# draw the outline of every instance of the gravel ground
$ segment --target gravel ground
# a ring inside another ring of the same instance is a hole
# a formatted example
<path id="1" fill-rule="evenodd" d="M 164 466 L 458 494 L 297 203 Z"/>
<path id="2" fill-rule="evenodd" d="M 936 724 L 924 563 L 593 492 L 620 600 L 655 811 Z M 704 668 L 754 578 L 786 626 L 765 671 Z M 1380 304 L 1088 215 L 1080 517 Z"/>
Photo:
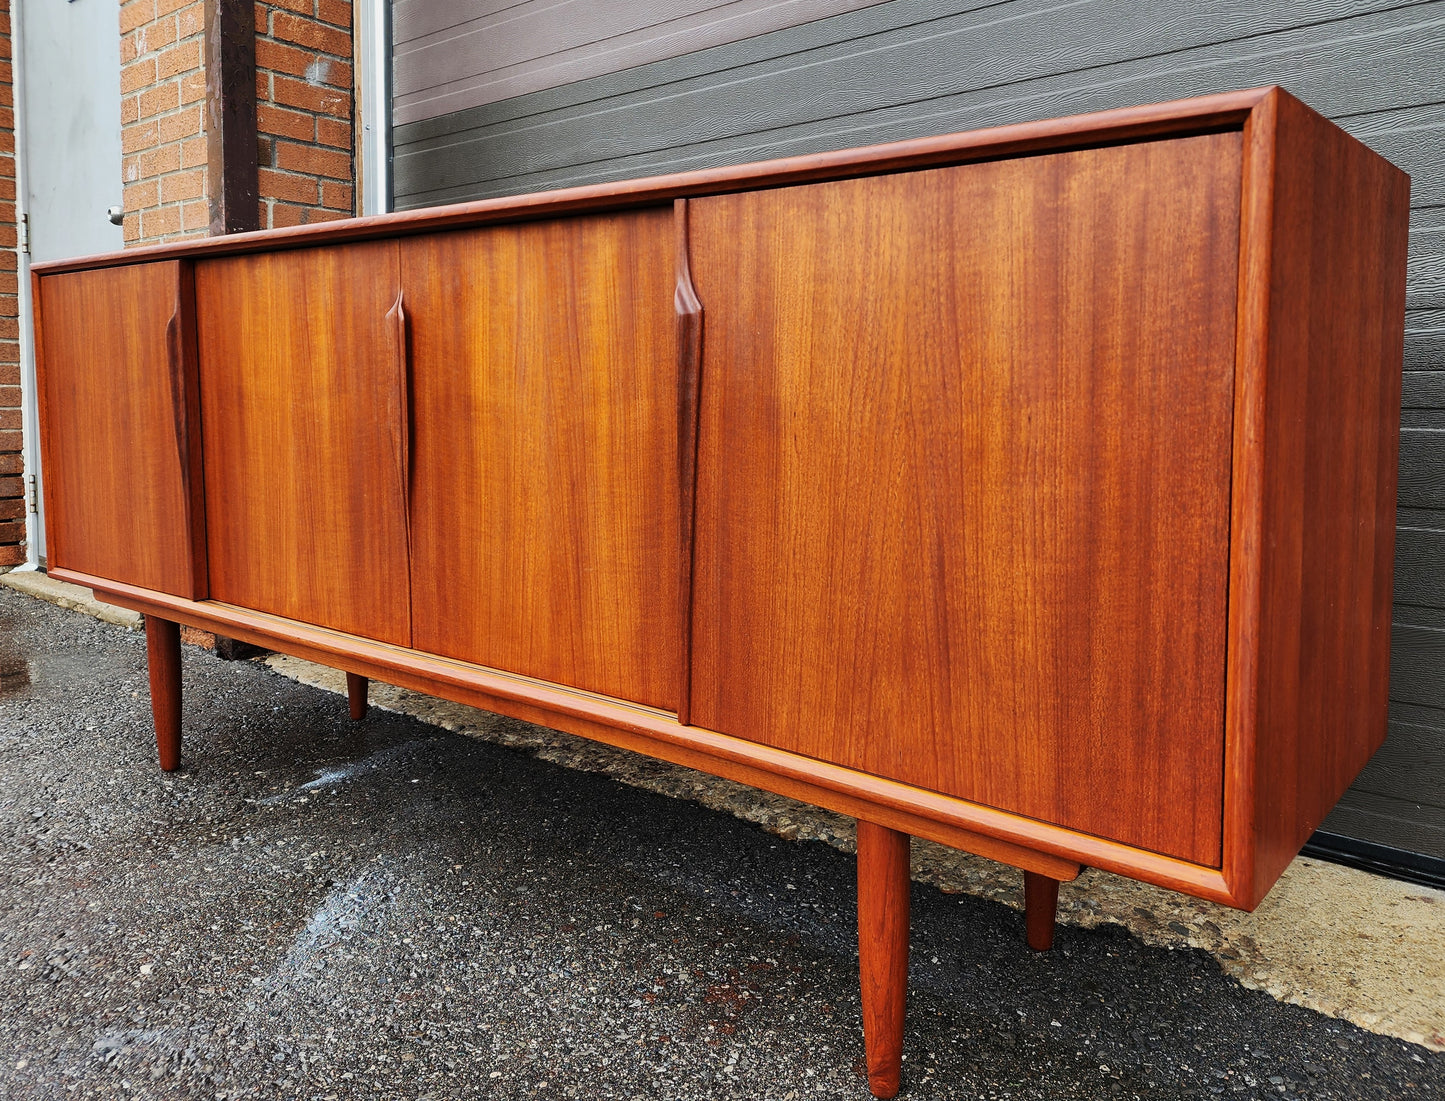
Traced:
<path id="1" fill-rule="evenodd" d="M 338 697 L 281 677 L 260 663 L 226 663 L 187 647 L 185 768 L 167 777 L 154 765 L 141 635 L 0 588 L 0 651 L 0 705 L 0 1098 L 863 1098 L 851 859 L 821 842 L 788 842 L 738 818 L 384 712 L 352 725 Z M 1053 952 L 1036 956 L 1023 947 L 1020 914 L 999 902 L 915 884 L 905 1098 L 1281 1097 L 1445 1098 L 1445 1056 L 1240 987 L 1205 951 L 1148 946 L 1117 927 L 1060 927 Z"/>

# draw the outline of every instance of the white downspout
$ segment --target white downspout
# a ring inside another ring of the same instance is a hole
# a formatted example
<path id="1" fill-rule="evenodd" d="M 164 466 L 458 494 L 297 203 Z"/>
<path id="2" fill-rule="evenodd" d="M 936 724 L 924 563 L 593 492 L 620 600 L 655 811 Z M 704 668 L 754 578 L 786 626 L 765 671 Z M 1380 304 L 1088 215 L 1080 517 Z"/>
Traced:
<path id="1" fill-rule="evenodd" d="M 364 0 L 358 5 L 359 75 L 361 87 L 361 177 L 362 215 L 386 214 L 390 209 L 390 92 L 391 76 L 390 53 L 390 0 Z"/>
<path id="2" fill-rule="evenodd" d="M 12 89 L 14 149 L 16 194 L 15 199 L 17 239 L 18 315 L 22 424 L 22 450 L 26 507 L 26 561 L 17 571 L 34 571 L 40 569 L 44 550 L 43 475 L 40 458 L 38 408 L 28 240 L 28 199 L 25 115 L 25 64 L 23 44 L 24 0 L 11 0 Z"/>

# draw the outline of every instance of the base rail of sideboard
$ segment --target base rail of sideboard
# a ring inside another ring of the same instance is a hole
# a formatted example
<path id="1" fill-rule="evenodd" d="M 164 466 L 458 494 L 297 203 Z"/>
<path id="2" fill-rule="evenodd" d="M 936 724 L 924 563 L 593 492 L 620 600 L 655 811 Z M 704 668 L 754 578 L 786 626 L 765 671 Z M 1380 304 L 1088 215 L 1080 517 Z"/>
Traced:
<path id="1" fill-rule="evenodd" d="M 216 601 L 195 601 L 67 570 L 52 569 L 53 577 L 92 589 L 105 600 L 140 613 L 211 631 L 348 672 L 556 729 L 739 782 L 1065 882 L 1076 878 L 1082 866 L 1095 867 L 1232 906 L 1246 905 L 1222 869 L 1209 868 L 727 735 L 679 723 L 669 712 L 352 635 Z"/>

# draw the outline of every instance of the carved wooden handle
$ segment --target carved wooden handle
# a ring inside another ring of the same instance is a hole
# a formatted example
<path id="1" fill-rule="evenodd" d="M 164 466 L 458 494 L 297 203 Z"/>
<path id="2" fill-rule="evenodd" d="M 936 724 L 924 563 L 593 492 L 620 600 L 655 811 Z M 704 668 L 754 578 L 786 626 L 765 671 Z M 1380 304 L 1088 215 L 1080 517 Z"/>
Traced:
<path id="1" fill-rule="evenodd" d="M 691 576 L 695 515 L 697 449 L 704 311 L 692 282 L 689 258 L 688 199 L 676 199 L 674 209 L 676 282 L 674 300 L 676 313 L 678 360 L 678 461 L 680 496 L 681 576 L 679 595 L 682 642 L 681 682 L 678 703 L 678 722 L 687 725 L 690 713 L 691 629 Z"/>
<path id="2" fill-rule="evenodd" d="M 398 469 L 406 524 L 409 538 L 410 530 L 410 494 L 412 459 L 412 439 L 410 399 L 411 381 L 411 369 L 408 342 L 408 321 L 405 309 L 403 290 L 399 289 L 396 300 L 386 316 L 391 325 L 395 345 L 398 418 L 396 422 L 398 426 L 396 440 Z"/>
<path id="3" fill-rule="evenodd" d="M 166 325 L 165 337 L 168 371 L 172 402 L 172 416 L 178 456 L 182 477 L 187 477 L 189 470 L 189 447 L 184 374 L 184 351 L 182 347 L 181 302 L 178 297 L 173 312 Z"/>

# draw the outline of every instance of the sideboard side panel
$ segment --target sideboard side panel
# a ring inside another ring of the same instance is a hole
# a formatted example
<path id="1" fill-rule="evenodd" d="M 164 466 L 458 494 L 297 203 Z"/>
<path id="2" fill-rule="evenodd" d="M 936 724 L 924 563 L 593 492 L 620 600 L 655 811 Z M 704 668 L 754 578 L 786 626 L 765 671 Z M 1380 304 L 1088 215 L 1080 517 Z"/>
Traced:
<path id="1" fill-rule="evenodd" d="M 1383 741 L 1386 728 L 1404 313 L 1409 178 L 1368 148 L 1282 91 L 1278 93 L 1264 420 L 1263 538 L 1256 737 L 1254 901 L 1263 896 Z"/>
<path id="2" fill-rule="evenodd" d="M 682 400 L 674 297 L 676 252 L 673 209 L 669 206 L 426 235 L 402 241 L 403 287 L 411 321 L 415 451 L 411 521 L 414 644 L 418 649 L 665 709 L 676 710 L 681 676 L 679 404 Z"/>
<path id="3" fill-rule="evenodd" d="M 399 292 L 397 243 L 384 241 L 198 261 L 196 275 L 211 595 L 216 599 L 400 645 L 410 644 L 406 511 L 405 375 L 395 310 Z"/>
<path id="4" fill-rule="evenodd" d="M 189 262 L 169 261 L 45 276 L 37 279 L 37 337 L 50 564 L 193 599 L 206 596 L 193 312 Z"/>
<path id="5" fill-rule="evenodd" d="M 1234 132 L 691 201 L 693 277 L 708 316 L 702 373 L 691 718 L 698 725 L 1218 868 L 1221 862 L 1224 679 L 1230 436 L 1241 136 Z"/>

